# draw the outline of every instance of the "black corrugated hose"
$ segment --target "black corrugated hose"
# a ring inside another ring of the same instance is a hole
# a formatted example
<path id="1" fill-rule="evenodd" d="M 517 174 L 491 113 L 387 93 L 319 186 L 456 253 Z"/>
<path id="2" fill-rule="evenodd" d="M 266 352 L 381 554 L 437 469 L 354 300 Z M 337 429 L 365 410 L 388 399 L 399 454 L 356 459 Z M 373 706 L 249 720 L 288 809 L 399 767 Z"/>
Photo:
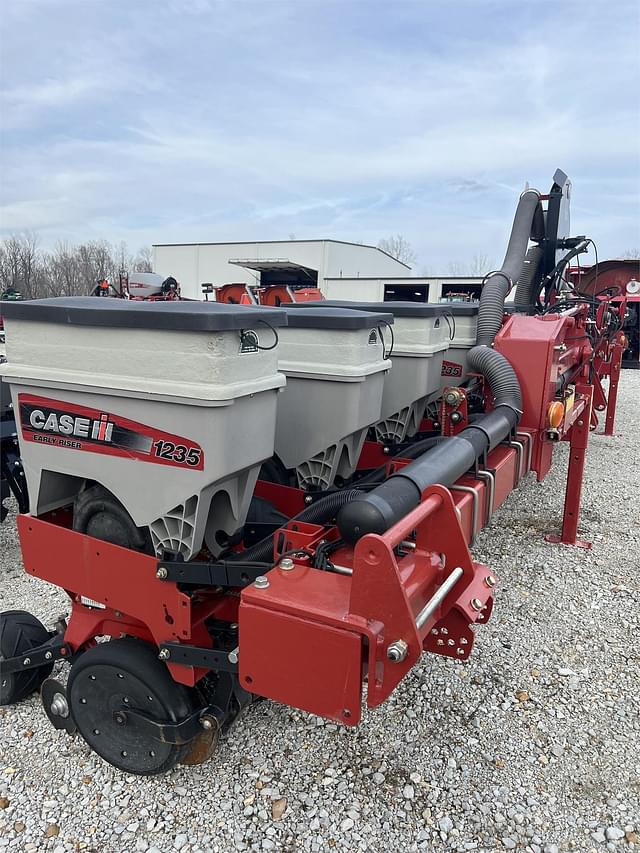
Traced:
<path id="1" fill-rule="evenodd" d="M 517 281 L 514 299 L 515 310 L 520 313 L 532 313 L 536 303 L 538 284 L 538 272 L 543 255 L 543 248 L 539 245 L 535 245 L 530 247 L 526 254 L 521 273 Z"/>

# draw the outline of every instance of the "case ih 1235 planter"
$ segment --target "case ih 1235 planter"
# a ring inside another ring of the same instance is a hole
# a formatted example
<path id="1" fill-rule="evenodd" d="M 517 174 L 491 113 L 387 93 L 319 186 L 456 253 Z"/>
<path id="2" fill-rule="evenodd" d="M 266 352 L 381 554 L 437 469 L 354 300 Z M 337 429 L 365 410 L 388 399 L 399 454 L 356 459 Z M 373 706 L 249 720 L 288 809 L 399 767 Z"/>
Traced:
<path id="1" fill-rule="evenodd" d="M 624 293 L 583 294 L 566 283 L 565 268 L 591 241 L 568 235 L 569 181 L 560 171 L 548 196 L 528 189 L 520 198 L 503 266 L 486 277 L 479 304 L 329 303 L 281 306 L 80 298 L 8 303 L 4 309 L 9 359 L 1 371 L 11 390 L 24 475 L 18 528 L 26 572 L 65 589 L 71 610 L 50 632 L 24 610 L 0 615 L 1 702 L 13 703 L 40 687 L 45 711 L 56 728 L 79 733 L 102 758 L 130 773 L 151 774 L 208 757 L 222 732 L 256 697 L 267 697 L 354 727 L 360 721 L 363 693 L 369 706 L 382 704 L 424 652 L 468 659 L 477 627 L 490 618 L 498 580 L 492 569 L 475 561 L 469 549 L 475 535 L 527 473 L 545 478 L 558 440 L 570 442 L 566 501 L 559 542 L 576 544 L 580 496 L 597 365 L 620 356 Z M 50 676 L 56 660 L 71 664 L 66 685 Z M 517 281 L 515 304 L 505 312 L 505 297 Z"/>

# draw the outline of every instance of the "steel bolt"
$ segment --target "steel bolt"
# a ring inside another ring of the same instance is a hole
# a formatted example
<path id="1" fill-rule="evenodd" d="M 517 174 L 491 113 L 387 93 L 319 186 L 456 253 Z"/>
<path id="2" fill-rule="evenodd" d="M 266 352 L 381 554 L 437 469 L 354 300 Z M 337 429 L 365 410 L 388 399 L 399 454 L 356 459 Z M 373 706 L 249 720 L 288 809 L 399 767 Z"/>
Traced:
<path id="1" fill-rule="evenodd" d="M 483 580 L 485 580 L 485 584 L 490 588 L 491 588 L 495 587 L 496 583 L 496 579 L 493 575 L 489 575 Z"/>
<path id="2" fill-rule="evenodd" d="M 31 662 L 31 658 L 27 657 L 23 660 L 23 666 L 29 666 Z"/>
<path id="3" fill-rule="evenodd" d="M 580 427 L 582 427 L 584 422 L 582 421 L 584 420 L 578 420 L 577 425 Z"/>
<path id="4" fill-rule="evenodd" d="M 400 639 L 393 642 L 387 647 L 387 658 L 393 663 L 402 662 L 407 657 L 408 651 L 408 645 L 405 641 Z"/>
<path id="5" fill-rule="evenodd" d="M 201 717 L 200 723 L 203 729 L 207 730 L 211 730 L 213 728 L 213 724 L 211 720 L 207 717 L 203 717 L 202 719 Z"/>
<path id="6" fill-rule="evenodd" d="M 170 650 L 165 648 L 164 648 L 159 651 L 158 658 L 161 660 L 168 660 L 170 657 Z"/>
<path id="7" fill-rule="evenodd" d="M 168 571 L 165 567 L 161 567 L 157 569 L 156 574 L 156 578 L 161 580 L 165 580 L 168 576 Z"/>
<path id="8" fill-rule="evenodd" d="M 313 502 L 313 498 L 312 495 L 306 495 L 304 499 L 304 503 L 308 505 L 312 503 Z"/>
<path id="9" fill-rule="evenodd" d="M 65 718 L 69 716 L 69 707 L 66 698 L 60 693 L 55 693 L 50 706 L 51 714 Z"/>
<path id="10" fill-rule="evenodd" d="M 447 391 L 444 397 L 445 402 L 450 406 L 457 406 L 462 402 L 464 398 L 464 394 L 459 389 L 455 388 Z"/>
<path id="11" fill-rule="evenodd" d="M 255 580 L 254 584 L 256 588 L 261 589 L 265 589 L 269 587 L 269 579 L 265 576 L 258 576 Z"/>
<path id="12" fill-rule="evenodd" d="M 229 652 L 227 657 L 229 662 L 234 665 L 238 663 L 239 657 L 239 648 L 237 647 Z"/>
<path id="13" fill-rule="evenodd" d="M 279 564 L 280 569 L 284 571 L 289 571 L 296 567 L 292 559 L 287 557 L 282 559 Z"/>
<path id="14" fill-rule="evenodd" d="M 45 658 L 46 660 L 50 660 L 52 657 L 52 653 L 49 651 L 45 653 Z"/>
<path id="15" fill-rule="evenodd" d="M 470 603 L 472 608 L 477 611 L 479 611 L 482 609 L 483 605 L 481 600 L 477 598 L 473 598 Z"/>

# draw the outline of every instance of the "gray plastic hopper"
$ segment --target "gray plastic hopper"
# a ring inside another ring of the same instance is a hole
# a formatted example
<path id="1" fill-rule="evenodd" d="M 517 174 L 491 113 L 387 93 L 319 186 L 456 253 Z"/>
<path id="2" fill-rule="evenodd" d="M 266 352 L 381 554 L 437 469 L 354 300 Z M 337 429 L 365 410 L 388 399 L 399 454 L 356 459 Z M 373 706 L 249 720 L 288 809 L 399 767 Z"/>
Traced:
<path id="1" fill-rule="evenodd" d="M 393 323 L 392 315 L 323 307 L 311 310 L 298 306 L 285 306 L 288 320 L 287 326 L 279 331 L 279 368 L 287 376 L 287 385 L 279 400 L 276 433 L 276 454 L 287 469 L 295 469 L 298 485 L 307 490 L 328 489 L 338 477 L 346 478 L 354 474 L 368 427 L 379 421 L 385 374 L 392 364 L 385 356 L 390 340 L 388 326 Z"/>
<path id="2" fill-rule="evenodd" d="M 11 387 L 32 511 L 35 516 L 71 503 L 87 482 L 95 481 L 111 492 L 124 507 L 137 527 L 149 529 L 155 552 L 169 551 L 189 559 L 200 551 L 203 541 L 218 554 L 225 539 L 243 526 L 261 463 L 273 456 L 278 392 L 286 382 L 278 371 L 275 341 L 287 315 L 280 309 L 198 302 L 138 302 L 115 299 L 74 297 L 9 303 L 3 306 L 9 362 L 0 368 L 1 376 Z"/>
<path id="3" fill-rule="evenodd" d="M 360 310 L 368 312 L 392 314 L 394 319 L 393 331 L 392 368 L 385 378 L 380 420 L 375 425 L 376 439 L 381 442 L 399 443 L 416 433 L 423 417 L 429 396 L 439 393 L 443 360 L 449 345 L 452 326 L 447 317 L 449 306 L 411 302 L 366 302 L 327 300 L 315 302 L 300 303 L 300 307 L 317 309 L 328 306 Z"/>
<path id="4" fill-rule="evenodd" d="M 467 373 L 467 358 L 468 350 L 474 346 L 476 341 L 476 330 L 479 306 L 479 301 L 469 302 L 440 302 L 437 306 L 445 309 L 452 327 L 452 337 L 449 349 L 443 362 L 441 387 L 458 386 L 465 380 Z"/>

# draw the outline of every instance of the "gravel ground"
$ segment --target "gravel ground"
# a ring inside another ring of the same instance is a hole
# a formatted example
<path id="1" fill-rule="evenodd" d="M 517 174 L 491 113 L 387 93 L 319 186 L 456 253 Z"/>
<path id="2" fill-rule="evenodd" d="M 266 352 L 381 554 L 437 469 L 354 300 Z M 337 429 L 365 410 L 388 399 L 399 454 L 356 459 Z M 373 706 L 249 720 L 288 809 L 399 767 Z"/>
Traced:
<path id="1" fill-rule="evenodd" d="M 542 486 L 531 477 L 508 500 L 478 539 L 474 557 L 489 564 L 501 578 L 492 621 L 479 629 L 475 650 L 467 664 L 426 655 L 385 706 L 366 714 L 359 730 L 347 730 L 267 701 L 248 710 L 208 764 L 149 779 L 123 775 L 91 753 L 80 738 L 72 739 L 51 729 L 36 697 L 3 711 L 0 721 L 0 850 L 113 853 L 257 850 L 315 851 L 522 850 L 537 853 L 640 850 L 640 661 L 636 644 L 639 633 L 640 495 L 640 445 L 635 434 L 640 417 L 640 372 L 624 372 L 619 403 L 618 437 L 591 436 L 580 533 L 594 542 L 592 552 L 544 543 L 542 533 L 557 527 L 561 515 L 567 447 L 558 447 L 555 468 Z M 0 529 L 2 608 L 25 607 L 50 624 L 66 603 L 61 592 L 23 575 L 12 517 Z"/>

